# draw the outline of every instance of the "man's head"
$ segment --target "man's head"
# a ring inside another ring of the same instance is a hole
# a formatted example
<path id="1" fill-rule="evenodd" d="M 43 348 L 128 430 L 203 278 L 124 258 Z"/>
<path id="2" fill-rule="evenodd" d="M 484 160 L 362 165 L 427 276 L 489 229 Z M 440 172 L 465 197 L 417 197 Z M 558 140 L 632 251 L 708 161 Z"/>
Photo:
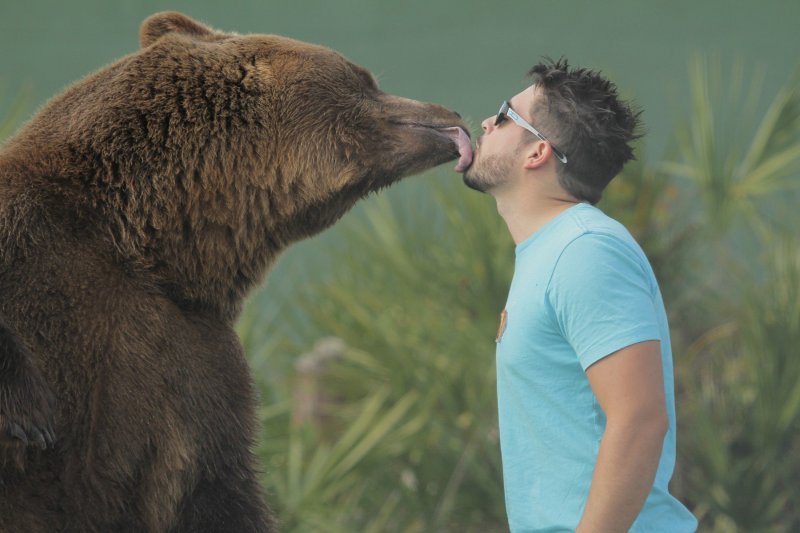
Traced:
<path id="1" fill-rule="evenodd" d="M 615 85 L 595 71 L 582 68 L 570 68 L 566 60 L 553 61 L 547 60 L 534 66 L 529 72 L 534 84 L 512 98 L 504 114 L 487 118 L 482 124 L 485 133 L 479 140 L 474 162 L 464 176 L 465 183 L 472 188 L 486 192 L 504 186 L 519 168 L 553 168 L 562 189 L 575 199 L 595 204 L 600 200 L 603 190 L 611 180 L 634 155 L 630 143 L 641 135 L 637 133 L 640 112 L 633 109 L 630 104 L 620 99 Z"/>

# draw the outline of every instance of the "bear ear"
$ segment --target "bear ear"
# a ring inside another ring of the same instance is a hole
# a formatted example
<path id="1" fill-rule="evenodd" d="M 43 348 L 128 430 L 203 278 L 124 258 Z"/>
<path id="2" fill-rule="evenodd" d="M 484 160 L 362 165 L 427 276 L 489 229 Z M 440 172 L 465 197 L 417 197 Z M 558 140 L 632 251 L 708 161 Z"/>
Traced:
<path id="1" fill-rule="evenodd" d="M 173 32 L 191 36 L 204 37 L 215 35 L 214 31 L 208 27 L 178 12 L 162 12 L 152 15 L 144 20 L 140 28 L 139 34 L 141 47 L 146 48 L 164 35 Z"/>

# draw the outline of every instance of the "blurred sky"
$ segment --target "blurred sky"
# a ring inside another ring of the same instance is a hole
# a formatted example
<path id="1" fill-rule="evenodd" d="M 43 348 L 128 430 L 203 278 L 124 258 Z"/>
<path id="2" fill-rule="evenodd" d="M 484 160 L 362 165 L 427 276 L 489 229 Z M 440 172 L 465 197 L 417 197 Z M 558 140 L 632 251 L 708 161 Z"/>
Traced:
<path id="1" fill-rule="evenodd" d="M 440 103 L 462 113 L 477 133 L 481 119 L 495 112 L 501 101 L 525 87 L 525 73 L 541 56 L 568 57 L 572 63 L 601 69 L 643 108 L 648 133 L 646 156 L 659 158 L 676 123 L 687 115 L 687 64 L 693 53 L 715 54 L 725 66 L 741 59 L 746 67 L 745 73 L 763 72 L 765 103 L 798 65 L 800 0 L 652 0 L 501 1 L 447 0 L 299 0 L 278 2 L 274 0 L 149 0 L 127 1 L 93 0 L 0 0 L 0 117 L 23 88 L 28 86 L 27 116 L 66 85 L 138 48 L 138 25 L 149 15 L 160 10 L 179 10 L 221 30 L 243 33 L 274 33 L 329 46 L 376 73 L 384 90 L 400 95 Z M 293 250 L 289 255 L 302 264 L 304 254 Z"/>

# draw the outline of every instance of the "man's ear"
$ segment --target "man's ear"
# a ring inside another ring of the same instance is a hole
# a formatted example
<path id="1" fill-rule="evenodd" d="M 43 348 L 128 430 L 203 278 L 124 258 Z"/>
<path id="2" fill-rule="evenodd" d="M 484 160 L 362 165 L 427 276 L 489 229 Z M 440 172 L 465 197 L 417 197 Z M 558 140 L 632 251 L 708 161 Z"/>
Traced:
<path id="1" fill-rule="evenodd" d="M 524 148 L 523 151 L 525 157 L 524 162 L 524 169 L 535 169 L 540 167 L 543 165 L 553 156 L 552 149 L 548 142 L 537 140 Z"/>

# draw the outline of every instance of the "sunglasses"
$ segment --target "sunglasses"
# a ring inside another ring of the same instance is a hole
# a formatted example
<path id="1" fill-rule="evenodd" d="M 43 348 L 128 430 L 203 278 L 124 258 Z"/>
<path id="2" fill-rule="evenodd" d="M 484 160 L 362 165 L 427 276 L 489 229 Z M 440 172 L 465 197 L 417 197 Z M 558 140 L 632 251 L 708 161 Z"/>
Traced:
<path id="1" fill-rule="evenodd" d="M 534 127 L 526 121 L 512 109 L 507 101 L 503 101 L 501 106 L 496 116 L 496 119 L 494 125 L 497 126 L 503 123 L 507 117 L 519 126 L 529 131 L 535 135 L 541 140 L 549 143 L 556 158 L 560 160 L 563 164 L 567 164 L 567 158 L 565 154 L 559 150 L 541 133 Z"/>

